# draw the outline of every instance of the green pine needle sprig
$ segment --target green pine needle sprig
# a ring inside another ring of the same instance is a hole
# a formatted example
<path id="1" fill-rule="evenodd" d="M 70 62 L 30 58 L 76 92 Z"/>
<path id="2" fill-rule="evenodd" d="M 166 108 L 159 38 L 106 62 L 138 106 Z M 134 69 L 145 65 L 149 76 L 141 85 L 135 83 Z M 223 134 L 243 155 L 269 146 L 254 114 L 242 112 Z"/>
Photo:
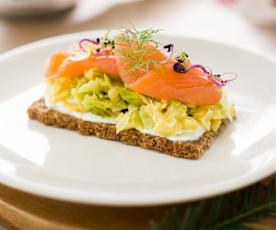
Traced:
<path id="1" fill-rule="evenodd" d="M 162 222 L 158 223 L 154 221 L 150 221 L 150 230 L 196 230 L 200 229 L 204 230 L 239 229 L 249 229 L 248 224 L 261 218 L 262 217 L 271 217 L 276 219 L 276 178 L 271 180 L 268 186 L 257 184 L 235 192 L 210 199 L 192 203 L 185 206 L 185 209 L 184 213 L 179 211 L 178 208 L 173 208 L 169 213 L 165 213 Z"/>

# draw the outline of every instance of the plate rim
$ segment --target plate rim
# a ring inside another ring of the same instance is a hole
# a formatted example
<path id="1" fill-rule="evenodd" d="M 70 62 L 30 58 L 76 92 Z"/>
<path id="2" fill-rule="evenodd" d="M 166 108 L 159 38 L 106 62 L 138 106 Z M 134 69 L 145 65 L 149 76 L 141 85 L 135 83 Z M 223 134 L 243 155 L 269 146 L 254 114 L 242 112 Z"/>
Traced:
<path id="1" fill-rule="evenodd" d="M 180 203 L 202 199 L 231 192 L 237 189 L 241 189 L 275 173 L 276 171 L 276 159 L 266 167 L 253 173 L 246 173 L 233 182 L 229 182 L 223 186 L 220 186 L 215 192 L 213 188 L 204 189 L 204 194 L 190 194 L 189 196 L 171 192 L 161 193 L 152 200 L 153 196 L 143 195 L 145 196 L 138 199 L 131 199 L 125 198 L 126 194 L 120 196 L 114 200 L 114 196 L 106 194 L 100 196 L 98 191 L 96 194 L 90 194 L 76 190 L 71 191 L 67 189 L 47 186 L 40 184 L 22 181 L 17 179 L 11 180 L 11 177 L 0 171 L 0 183 L 6 186 L 31 194 L 48 198 L 76 203 L 111 206 L 119 206 L 124 207 L 135 206 L 150 206 L 171 204 Z M 90 34 L 92 36 L 102 33 L 107 30 L 102 29 L 98 30 L 92 30 L 65 34 L 39 40 L 13 49 L 0 54 L 0 62 L 18 54 L 33 50 L 46 46 L 74 40 L 82 36 Z M 186 39 L 196 40 L 201 42 L 205 42 L 219 45 L 245 52 L 263 59 L 276 65 L 276 60 L 270 57 L 249 49 L 235 45 L 209 39 L 193 36 L 181 35 L 174 33 L 163 32 L 162 35 Z"/>
<path id="2" fill-rule="evenodd" d="M 260 170 L 249 176 L 245 176 L 246 174 L 233 181 L 229 182 L 223 186 L 219 186 L 217 190 L 209 189 L 204 188 L 204 195 L 200 193 L 187 196 L 186 194 L 182 195 L 177 192 L 168 192 L 159 194 L 159 197 L 156 193 L 153 200 L 153 195 L 145 195 L 136 199 L 126 199 L 126 194 L 118 196 L 114 200 L 114 196 L 107 193 L 103 195 L 99 195 L 99 192 L 93 193 L 84 193 L 77 190 L 72 191 L 62 188 L 56 188 L 35 183 L 32 183 L 21 180 L 19 183 L 4 174 L 0 173 L 0 184 L 2 183 L 6 186 L 20 191 L 40 197 L 49 198 L 55 200 L 68 202 L 78 204 L 100 205 L 110 207 L 147 207 L 165 205 L 176 204 L 195 201 L 203 199 L 207 199 L 216 196 L 230 193 L 236 190 L 244 188 L 253 184 L 275 173 L 276 158 L 275 161 L 270 164 L 270 166 L 260 172 Z M 221 181 L 218 185 L 222 183 Z"/>

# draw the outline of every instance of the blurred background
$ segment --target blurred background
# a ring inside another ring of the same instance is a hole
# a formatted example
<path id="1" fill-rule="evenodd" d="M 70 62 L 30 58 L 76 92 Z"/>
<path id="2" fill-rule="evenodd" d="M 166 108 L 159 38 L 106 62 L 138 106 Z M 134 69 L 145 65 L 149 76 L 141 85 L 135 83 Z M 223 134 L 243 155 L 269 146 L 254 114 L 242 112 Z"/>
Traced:
<path id="1" fill-rule="evenodd" d="M 131 22 L 138 27 L 156 27 L 172 33 L 195 37 L 205 38 L 230 44 L 246 48 L 276 59 L 276 0 L 0 0 L 0 53 L 24 44 L 37 40 L 66 33 L 97 29 L 120 28 L 126 26 Z"/>

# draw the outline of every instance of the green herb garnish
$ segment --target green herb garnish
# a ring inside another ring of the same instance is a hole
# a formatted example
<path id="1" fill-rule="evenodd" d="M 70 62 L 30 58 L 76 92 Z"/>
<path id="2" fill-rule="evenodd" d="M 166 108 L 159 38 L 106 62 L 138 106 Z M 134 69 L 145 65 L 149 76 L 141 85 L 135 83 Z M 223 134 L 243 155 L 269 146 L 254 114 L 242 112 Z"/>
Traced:
<path id="1" fill-rule="evenodd" d="M 136 77 L 139 78 L 139 73 L 148 71 L 150 64 L 156 64 L 156 60 L 149 57 L 159 52 L 153 48 L 159 48 L 160 43 L 154 40 L 154 36 L 161 31 L 158 29 L 152 29 L 152 28 L 140 31 L 136 29 L 136 28 L 133 24 L 131 29 L 126 29 L 122 31 L 122 36 L 117 38 L 116 41 L 117 48 L 122 58 L 121 62 L 127 63 L 126 74 L 134 72 Z M 119 47 L 122 42 L 124 45 L 125 49 Z"/>

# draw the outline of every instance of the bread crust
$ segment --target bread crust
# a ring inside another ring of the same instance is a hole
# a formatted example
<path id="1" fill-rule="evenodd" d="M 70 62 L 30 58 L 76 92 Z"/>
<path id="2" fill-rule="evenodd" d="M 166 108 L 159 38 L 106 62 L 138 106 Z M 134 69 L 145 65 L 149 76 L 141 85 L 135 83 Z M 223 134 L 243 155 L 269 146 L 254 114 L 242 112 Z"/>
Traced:
<path id="1" fill-rule="evenodd" d="M 100 138 L 111 140 L 120 141 L 125 144 L 139 146 L 144 148 L 153 150 L 176 157 L 180 157 L 188 159 L 199 159 L 202 155 L 212 144 L 216 136 L 224 130 L 229 122 L 227 119 L 223 120 L 218 132 L 209 131 L 204 133 L 198 140 L 192 141 L 172 141 L 165 138 L 142 133 L 139 131 L 134 129 L 128 130 L 124 130 L 118 133 L 116 131 L 115 125 L 111 124 L 98 123 L 82 120 L 59 112 L 48 108 L 45 104 L 45 100 L 42 98 L 33 103 L 28 109 L 28 114 L 30 119 L 38 120 L 46 125 L 77 131 L 82 135 L 94 135 Z"/>

